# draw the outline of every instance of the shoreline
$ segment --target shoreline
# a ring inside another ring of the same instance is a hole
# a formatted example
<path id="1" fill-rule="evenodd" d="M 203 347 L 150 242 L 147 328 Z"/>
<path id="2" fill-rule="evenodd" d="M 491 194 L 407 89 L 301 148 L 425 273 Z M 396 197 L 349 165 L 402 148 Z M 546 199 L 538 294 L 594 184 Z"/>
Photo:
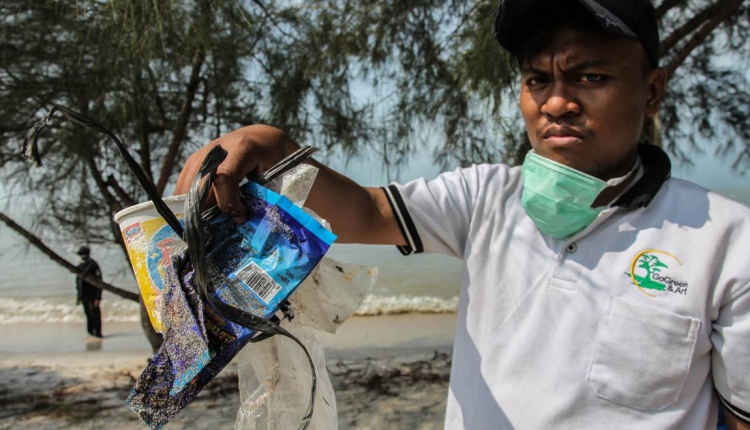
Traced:
<path id="1" fill-rule="evenodd" d="M 104 323 L 105 338 L 100 341 L 87 337 L 82 323 L 5 324 L 0 336 L 0 429 L 104 429 L 113 430 L 146 428 L 124 403 L 135 380 L 146 365 L 151 350 L 137 323 Z M 340 429 L 439 429 L 443 423 L 449 378 L 455 314 L 403 314 L 394 316 L 353 317 L 342 326 L 336 335 L 317 333 L 326 355 L 326 363 L 335 391 Z M 166 429 L 216 429 L 233 428 L 240 403 L 237 381 L 237 363 L 233 361 Z"/>
<path id="2" fill-rule="evenodd" d="M 413 313 L 375 316 L 353 316 L 340 327 L 335 335 L 316 331 L 318 338 L 326 353 L 341 358 L 362 358 L 368 352 L 376 354 L 393 350 L 397 353 L 401 350 L 425 351 L 451 349 L 453 341 L 456 314 L 434 314 Z M 88 352 L 92 353 L 121 351 L 150 353 L 150 346 L 142 332 L 139 322 L 107 322 L 103 324 L 104 339 L 99 340 L 86 335 L 84 323 L 74 322 L 57 323 L 14 323 L 0 325 L 0 364 L 11 355 Z"/>

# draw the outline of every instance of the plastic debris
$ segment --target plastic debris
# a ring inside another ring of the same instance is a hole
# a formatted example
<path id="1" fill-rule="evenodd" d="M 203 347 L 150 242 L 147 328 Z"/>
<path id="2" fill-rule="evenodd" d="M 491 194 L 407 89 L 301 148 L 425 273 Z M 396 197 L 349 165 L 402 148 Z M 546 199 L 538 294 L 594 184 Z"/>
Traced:
<path id="1" fill-rule="evenodd" d="M 282 325 L 303 343 L 312 357 L 317 377 L 316 405 L 309 428 L 316 430 L 332 430 L 338 428 L 338 417 L 333 389 L 326 367 L 324 352 L 314 334 L 315 330 L 332 333 L 357 310 L 374 284 L 378 273 L 377 269 L 362 265 L 342 263 L 325 256 L 308 277 L 289 299 L 290 314 L 294 316 L 291 321 L 283 321 Z M 287 339 L 280 337 L 274 337 L 241 352 L 237 359 L 241 405 L 237 415 L 235 430 L 250 430 L 294 428 L 294 412 L 303 408 L 306 400 L 302 394 L 310 382 L 309 373 L 305 371 L 303 351 Z M 301 165 L 269 185 L 272 189 L 278 190 L 297 204 L 304 202 L 317 172 L 317 168 L 307 165 Z M 326 227 L 327 223 L 308 210 L 315 217 Z"/>
<path id="2" fill-rule="evenodd" d="M 30 131 L 24 143 L 24 154 L 37 165 L 42 165 L 36 140 L 56 110 L 75 122 L 105 134 L 112 140 L 169 227 L 161 244 L 170 246 L 153 255 L 159 260 L 155 266 L 161 285 L 149 289 L 150 317 L 160 325 L 166 340 L 136 383 L 127 402 L 151 429 L 160 429 L 173 417 L 250 342 L 266 340 L 243 353 L 240 364 L 240 389 L 243 403 L 238 413 L 236 429 L 258 429 L 295 428 L 333 429 L 338 427 L 335 398 L 325 365 L 324 354 L 310 327 L 331 333 L 355 312 L 374 283 L 378 270 L 358 265 L 344 264 L 323 257 L 335 238 L 324 221 L 301 209 L 314 181 L 316 168 L 298 163 L 316 150 L 307 146 L 241 188 L 242 199 L 250 215 L 249 222 L 239 226 L 215 207 L 203 213 L 202 208 L 217 168 L 227 154 L 218 146 L 210 152 L 193 182 L 184 209 L 184 224 L 157 194 L 153 185 L 116 136 L 91 119 L 61 106 L 56 107 Z M 285 320 L 281 325 L 276 310 L 282 310 Z M 133 231 L 122 230 L 127 244 L 130 235 Z M 274 192 L 258 184 L 265 184 L 281 193 Z"/>

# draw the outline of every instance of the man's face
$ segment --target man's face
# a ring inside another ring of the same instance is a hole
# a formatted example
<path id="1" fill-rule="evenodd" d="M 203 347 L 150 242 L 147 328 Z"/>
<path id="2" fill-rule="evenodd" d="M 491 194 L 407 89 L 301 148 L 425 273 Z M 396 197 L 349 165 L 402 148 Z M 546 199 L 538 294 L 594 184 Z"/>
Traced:
<path id="1" fill-rule="evenodd" d="M 662 69 L 648 71 L 645 51 L 638 41 L 567 29 L 559 29 L 552 34 L 546 47 L 523 64 L 520 107 L 532 146 L 537 154 L 605 180 L 626 174 L 634 162 L 637 143 L 646 117 L 655 115 L 664 90 L 666 79 Z"/>

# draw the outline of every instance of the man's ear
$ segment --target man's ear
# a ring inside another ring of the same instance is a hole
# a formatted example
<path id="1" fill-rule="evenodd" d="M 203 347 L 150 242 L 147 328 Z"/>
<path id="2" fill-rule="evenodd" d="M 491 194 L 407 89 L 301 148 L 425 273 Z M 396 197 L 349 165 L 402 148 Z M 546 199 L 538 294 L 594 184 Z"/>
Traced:
<path id="1" fill-rule="evenodd" d="M 661 103 L 664 97 L 666 91 L 668 79 L 666 69 L 660 67 L 648 72 L 647 80 L 648 90 L 648 98 L 646 108 L 646 116 L 653 119 L 657 114 Z"/>

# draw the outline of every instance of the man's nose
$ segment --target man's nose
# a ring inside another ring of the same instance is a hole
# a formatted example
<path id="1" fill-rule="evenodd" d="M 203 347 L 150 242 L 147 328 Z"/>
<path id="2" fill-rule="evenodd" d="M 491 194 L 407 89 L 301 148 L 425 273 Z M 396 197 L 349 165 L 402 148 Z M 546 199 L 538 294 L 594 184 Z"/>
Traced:
<path id="1" fill-rule="evenodd" d="M 550 89 L 548 96 L 541 108 L 542 113 L 550 117 L 558 118 L 577 115 L 581 113 L 581 106 L 574 94 L 566 83 L 557 81 Z"/>

